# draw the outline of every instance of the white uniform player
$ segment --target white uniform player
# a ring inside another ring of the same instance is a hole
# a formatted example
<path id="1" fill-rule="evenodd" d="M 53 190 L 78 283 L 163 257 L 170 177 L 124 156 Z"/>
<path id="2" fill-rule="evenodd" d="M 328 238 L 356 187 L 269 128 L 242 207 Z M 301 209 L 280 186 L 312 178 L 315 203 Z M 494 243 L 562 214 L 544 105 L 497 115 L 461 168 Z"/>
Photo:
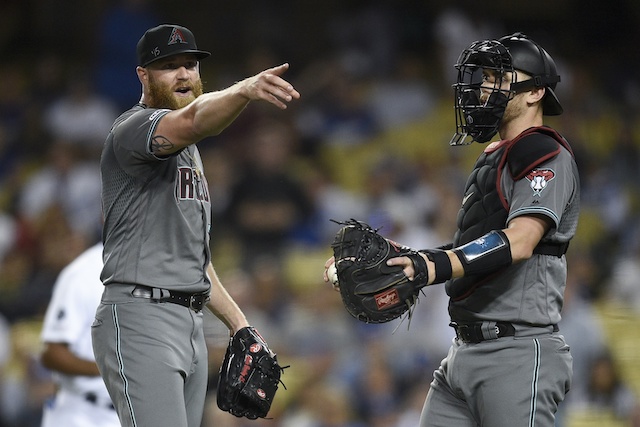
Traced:
<path id="1" fill-rule="evenodd" d="M 103 381 L 99 375 L 92 349 L 91 328 L 104 288 L 100 280 L 100 273 L 102 269 L 102 244 L 97 244 L 88 249 L 62 270 L 55 284 L 52 297 L 45 316 L 41 338 L 45 346 L 42 356 L 42 363 L 54 372 L 54 379 L 58 389 L 55 396 L 46 403 L 43 413 L 42 427 L 119 427 L 120 423 Z"/>

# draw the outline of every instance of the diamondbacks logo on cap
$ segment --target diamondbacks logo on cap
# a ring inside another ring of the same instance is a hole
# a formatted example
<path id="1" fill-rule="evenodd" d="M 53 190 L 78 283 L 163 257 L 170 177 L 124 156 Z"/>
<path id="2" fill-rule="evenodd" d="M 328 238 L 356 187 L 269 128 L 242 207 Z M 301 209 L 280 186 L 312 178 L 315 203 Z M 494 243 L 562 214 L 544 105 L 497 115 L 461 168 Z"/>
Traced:
<path id="1" fill-rule="evenodd" d="M 198 60 L 208 57 L 211 53 L 198 49 L 193 34 L 188 28 L 177 25 L 164 24 L 147 30 L 138 42 L 136 49 L 138 58 L 138 64 L 143 67 L 156 60 L 179 54 L 186 53 L 195 55 Z"/>
<path id="2" fill-rule="evenodd" d="M 187 44 L 188 43 L 181 30 L 175 27 L 174 27 L 169 38 L 167 45 L 171 45 L 179 43 L 183 44 Z"/>

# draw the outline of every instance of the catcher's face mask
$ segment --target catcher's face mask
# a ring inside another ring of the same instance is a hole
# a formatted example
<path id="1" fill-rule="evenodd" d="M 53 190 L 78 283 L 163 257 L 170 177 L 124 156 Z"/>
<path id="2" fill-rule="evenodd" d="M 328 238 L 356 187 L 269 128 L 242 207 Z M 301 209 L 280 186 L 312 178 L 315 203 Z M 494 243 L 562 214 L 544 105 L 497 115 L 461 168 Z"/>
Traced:
<path id="1" fill-rule="evenodd" d="M 462 52 L 455 66 L 458 71 L 457 83 L 453 85 L 455 96 L 456 132 L 450 141 L 450 145 L 467 145 L 474 141 L 484 143 L 490 140 L 497 132 L 507 104 L 516 93 L 512 88 L 516 78 L 509 51 L 498 41 L 489 40 L 475 42 Z"/>

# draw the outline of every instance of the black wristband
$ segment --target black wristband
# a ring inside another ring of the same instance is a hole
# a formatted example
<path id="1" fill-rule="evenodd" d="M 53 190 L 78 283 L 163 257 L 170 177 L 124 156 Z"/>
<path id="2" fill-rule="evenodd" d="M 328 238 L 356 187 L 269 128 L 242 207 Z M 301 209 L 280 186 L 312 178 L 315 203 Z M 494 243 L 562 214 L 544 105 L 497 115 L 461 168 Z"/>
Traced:
<path id="1" fill-rule="evenodd" d="M 418 252 L 412 251 L 405 255 L 412 261 L 415 273 L 413 280 L 415 286 L 421 288 L 427 285 L 429 279 L 428 274 L 428 270 L 426 262 L 422 256 Z"/>
<path id="2" fill-rule="evenodd" d="M 451 279 L 452 275 L 452 267 L 450 259 L 448 254 L 444 250 L 434 249 L 428 249 L 419 251 L 420 252 L 425 254 L 429 260 L 435 264 L 435 276 L 433 284 L 441 283 Z"/>

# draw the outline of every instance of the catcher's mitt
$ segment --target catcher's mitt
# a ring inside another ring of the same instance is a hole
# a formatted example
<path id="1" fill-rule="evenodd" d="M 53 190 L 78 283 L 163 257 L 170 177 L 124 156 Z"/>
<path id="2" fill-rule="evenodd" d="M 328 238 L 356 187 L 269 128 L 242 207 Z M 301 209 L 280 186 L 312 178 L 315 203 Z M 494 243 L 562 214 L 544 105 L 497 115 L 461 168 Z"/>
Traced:
<path id="1" fill-rule="evenodd" d="M 265 341 L 254 327 L 245 327 L 236 332 L 231 338 L 221 367 L 217 391 L 217 403 L 220 409 L 227 411 L 238 417 L 245 417 L 249 419 L 264 418 L 269 411 L 279 384 L 281 375 L 285 367 L 281 367 L 278 363 L 276 355 L 269 349 Z"/>
<path id="2" fill-rule="evenodd" d="M 337 233 L 331 246 L 334 254 L 340 292 L 344 305 L 350 314 L 361 321 L 368 323 L 384 323 L 397 318 L 409 310 L 417 300 L 421 288 L 427 284 L 428 278 L 426 263 L 416 250 L 398 244 L 385 238 L 367 224 L 357 220 L 352 219 L 344 222 L 333 221 L 344 226 Z M 387 266 L 387 259 L 407 255 L 412 261 L 416 272 L 413 281 L 405 275 L 401 266 Z"/>

